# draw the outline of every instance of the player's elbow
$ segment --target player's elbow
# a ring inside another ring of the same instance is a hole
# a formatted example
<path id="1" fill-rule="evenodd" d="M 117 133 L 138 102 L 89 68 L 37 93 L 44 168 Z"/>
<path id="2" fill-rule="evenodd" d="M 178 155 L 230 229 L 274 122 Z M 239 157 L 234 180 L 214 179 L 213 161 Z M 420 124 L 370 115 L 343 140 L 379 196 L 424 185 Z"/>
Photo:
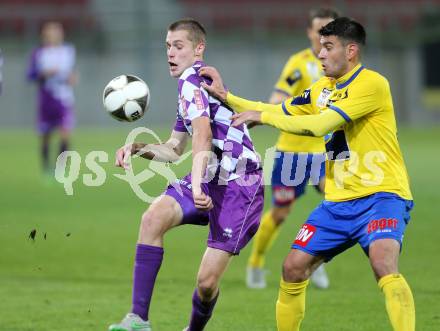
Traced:
<path id="1" fill-rule="evenodd" d="M 313 136 L 316 137 L 323 137 L 328 134 L 328 132 L 327 128 L 318 128 L 320 129 L 313 130 Z"/>
<path id="2" fill-rule="evenodd" d="M 307 132 L 306 136 L 307 135 L 315 137 L 323 137 L 328 134 L 331 130 L 328 126 L 323 123 L 321 123 L 317 125 L 315 124 L 306 130 L 303 130 Z"/>
<path id="3" fill-rule="evenodd" d="M 177 158 L 176 160 L 172 160 L 171 162 L 173 162 L 177 161 L 178 158 L 183 155 L 184 148 L 183 150 L 183 148 L 175 147 L 174 149 L 173 147 L 173 152 L 174 152 Z"/>

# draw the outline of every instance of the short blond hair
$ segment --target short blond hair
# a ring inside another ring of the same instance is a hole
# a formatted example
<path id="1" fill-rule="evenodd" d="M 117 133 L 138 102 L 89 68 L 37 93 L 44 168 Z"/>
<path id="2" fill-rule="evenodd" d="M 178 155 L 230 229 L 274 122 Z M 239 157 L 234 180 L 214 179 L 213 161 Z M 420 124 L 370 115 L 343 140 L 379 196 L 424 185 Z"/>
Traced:
<path id="1" fill-rule="evenodd" d="M 202 24 L 194 19 L 190 18 L 185 18 L 174 22 L 169 25 L 168 31 L 184 30 L 188 32 L 188 39 L 192 42 L 194 46 L 196 46 L 201 43 L 206 43 L 206 31 Z"/>

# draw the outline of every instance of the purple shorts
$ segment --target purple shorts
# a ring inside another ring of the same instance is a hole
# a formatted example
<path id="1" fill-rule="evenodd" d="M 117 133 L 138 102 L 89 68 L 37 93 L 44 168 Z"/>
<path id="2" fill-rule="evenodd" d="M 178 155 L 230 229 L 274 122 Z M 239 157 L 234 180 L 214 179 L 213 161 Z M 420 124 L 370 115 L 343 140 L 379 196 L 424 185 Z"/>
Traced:
<path id="1" fill-rule="evenodd" d="M 252 184 L 246 185 L 240 179 L 228 181 L 226 185 L 220 185 L 212 183 L 206 183 L 202 184 L 202 191 L 211 197 L 214 207 L 208 212 L 202 212 L 195 208 L 192 196 L 191 183 L 191 176 L 187 175 L 176 183 L 167 187 L 165 194 L 174 198 L 181 206 L 183 213 L 182 224 L 209 225 L 210 229 L 207 242 L 207 246 L 229 252 L 235 255 L 239 254 L 240 250 L 244 248 L 254 235 L 258 229 L 264 203 L 264 187 L 262 179 L 262 171 L 258 170 L 254 172 L 246 175 L 245 181 L 252 176 Z"/>
<path id="2" fill-rule="evenodd" d="M 37 123 L 37 129 L 40 134 L 45 134 L 49 133 L 55 129 L 59 128 L 63 130 L 70 131 L 74 128 L 74 116 L 72 110 L 64 110 L 60 111 L 56 114 L 52 114 L 52 116 L 38 116 Z"/>
<path id="3" fill-rule="evenodd" d="M 68 131 L 72 130 L 74 126 L 74 116 L 73 107 L 66 105 L 44 92 L 41 92 L 39 103 L 37 119 L 37 129 L 40 134 L 45 134 L 49 133 L 55 129 L 58 128 Z"/>

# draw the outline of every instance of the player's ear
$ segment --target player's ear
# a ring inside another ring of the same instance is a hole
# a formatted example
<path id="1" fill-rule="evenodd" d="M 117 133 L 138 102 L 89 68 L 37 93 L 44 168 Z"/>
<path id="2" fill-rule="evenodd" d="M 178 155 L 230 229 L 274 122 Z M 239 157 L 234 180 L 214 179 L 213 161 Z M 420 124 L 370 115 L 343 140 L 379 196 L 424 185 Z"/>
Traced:
<path id="1" fill-rule="evenodd" d="M 313 38 L 313 31 L 311 27 L 307 27 L 307 28 L 306 32 L 309 39 L 310 40 L 314 39 Z"/>
<path id="2" fill-rule="evenodd" d="M 359 52 L 359 47 L 357 44 L 353 43 L 349 43 L 346 48 L 346 53 L 348 60 L 352 60 L 354 58 L 358 56 Z"/>
<path id="3" fill-rule="evenodd" d="M 195 51 L 196 56 L 202 56 L 204 52 L 205 48 L 205 43 L 203 42 L 201 42 L 196 46 Z"/>

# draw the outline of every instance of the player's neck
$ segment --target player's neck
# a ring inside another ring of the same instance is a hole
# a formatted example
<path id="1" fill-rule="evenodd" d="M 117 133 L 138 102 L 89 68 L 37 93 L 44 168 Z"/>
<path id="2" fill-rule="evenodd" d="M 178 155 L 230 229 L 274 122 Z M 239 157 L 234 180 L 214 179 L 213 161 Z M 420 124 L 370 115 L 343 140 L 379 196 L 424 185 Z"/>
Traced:
<path id="1" fill-rule="evenodd" d="M 344 74 L 335 79 L 337 84 L 341 84 L 350 79 L 356 71 L 357 70 L 358 70 L 362 63 L 358 62 L 348 67 Z"/>
<path id="2" fill-rule="evenodd" d="M 361 62 L 358 61 L 354 62 L 349 62 L 349 63 L 346 69 L 340 76 L 335 79 L 339 80 L 341 79 L 354 70 L 360 63 Z"/>
<path id="3" fill-rule="evenodd" d="M 203 62 L 203 56 L 196 56 L 194 62 L 194 64 L 198 62 Z"/>

